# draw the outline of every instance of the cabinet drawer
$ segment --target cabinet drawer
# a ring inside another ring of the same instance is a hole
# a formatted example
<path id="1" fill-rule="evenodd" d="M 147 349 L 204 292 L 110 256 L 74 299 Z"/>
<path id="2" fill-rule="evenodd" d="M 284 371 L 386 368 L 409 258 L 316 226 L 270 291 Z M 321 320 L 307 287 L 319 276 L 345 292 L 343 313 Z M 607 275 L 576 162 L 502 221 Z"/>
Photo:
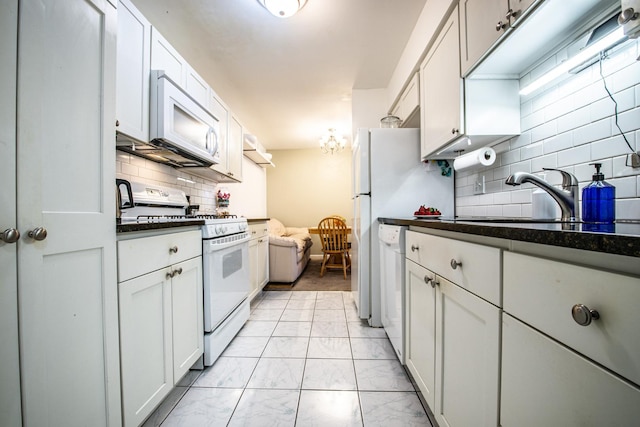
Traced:
<path id="1" fill-rule="evenodd" d="M 122 282 L 129 279 L 197 256 L 202 255 L 202 239 L 200 230 L 175 233 L 118 241 L 118 281 Z"/>
<path id="2" fill-rule="evenodd" d="M 505 252 L 504 257 L 504 310 L 552 337 L 636 383 L 640 385 L 640 343 L 637 332 L 637 326 L 640 322 L 640 313 L 637 308 L 637 303 L 640 299 L 640 279 L 632 277 L 526 255 Z M 580 304 L 598 312 L 600 317 L 587 326 L 581 326 L 572 318 L 572 306 Z"/>
<path id="3" fill-rule="evenodd" d="M 261 222 L 263 223 L 257 223 L 249 224 L 249 233 L 252 239 L 254 238 L 258 238 L 266 236 L 268 233 L 268 227 L 266 222 Z"/>
<path id="4" fill-rule="evenodd" d="M 501 262 L 501 250 L 497 248 L 426 234 L 408 231 L 406 235 L 406 257 L 423 266 L 461 287 L 481 297 L 497 306 L 501 306 L 501 288 L 500 284 Z M 452 260 L 459 264 L 455 268 L 452 267 Z"/>
<path id="5" fill-rule="evenodd" d="M 502 333 L 502 378 L 500 413 L 500 425 L 506 427 L 573 426 L 628 426 L 637 425 L 640 414 L 640 390 L 577 354 L 508 315 L 504 315 Z"/>

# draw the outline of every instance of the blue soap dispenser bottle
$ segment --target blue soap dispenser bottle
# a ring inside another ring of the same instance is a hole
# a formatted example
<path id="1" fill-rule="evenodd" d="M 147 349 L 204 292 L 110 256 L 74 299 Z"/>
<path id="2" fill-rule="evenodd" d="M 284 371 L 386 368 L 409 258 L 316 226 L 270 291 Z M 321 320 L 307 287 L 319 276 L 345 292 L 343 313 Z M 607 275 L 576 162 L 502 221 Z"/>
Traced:
<path id="1" fill-rule="evenodd" d="M 583 221 L 589 223 L 612 224 L 615 219 L 615 187 L 604 181 L 604 174 L 600 172 L 601 163 L 591 163 L 596 167 L 596 172 L 593 176 L 593 181 L 583 188 L 582 195 L 582 213 Z"/>

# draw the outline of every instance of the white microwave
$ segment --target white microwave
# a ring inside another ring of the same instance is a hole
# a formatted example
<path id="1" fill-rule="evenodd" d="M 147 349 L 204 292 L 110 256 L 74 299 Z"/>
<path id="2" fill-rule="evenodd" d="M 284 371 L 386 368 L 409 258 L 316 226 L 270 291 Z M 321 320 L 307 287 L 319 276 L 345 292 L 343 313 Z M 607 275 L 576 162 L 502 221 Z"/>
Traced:
<path id="1" fill-rule="evenodd" d="M 169 78 L 162 70 L 152 70 L 151 75 L 150 100 L 150 144 L 161 150 L 164 157 L 170 157 L 174 166 L 187 167 L 207 167 L 220 162 L 219 142 L 220 128 L 218 120 Z"/>

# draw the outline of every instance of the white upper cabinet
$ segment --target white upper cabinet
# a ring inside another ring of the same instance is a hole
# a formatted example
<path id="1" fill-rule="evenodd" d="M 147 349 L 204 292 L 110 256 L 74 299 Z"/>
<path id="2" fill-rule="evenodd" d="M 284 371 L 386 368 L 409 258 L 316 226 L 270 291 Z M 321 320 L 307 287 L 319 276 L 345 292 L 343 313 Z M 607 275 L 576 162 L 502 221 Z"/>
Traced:
<path id="1" fill-rule="evenodd" d="M 461 72 L 464 76 L 469 70 L 489 49 L 504 33 L 508 27 L 509 21 L 505 16 L 505 9 L 507 6 L 507 0 L 461 0 L 459 4 L 460 10 L 460 42 Z"/>
<path id="2" fill-rule="evenodd" d="M 456 150 L 471 151 L 478 148 L 497 143 L 520 133 L 520 109 L 519 84 L 518 80 L 493 79 L 461 79 L 460 74 L 460 66 L 458 26 L 458 9 L 456 8 L 448 19 L 422 64 L 420 72 L 421 107 L 421 159 L 454 159 Z"/>
<path id="3" fill-rule="evenodd" d="M 410 127 L 408 128 L 420 127 L 420 118 L 418 113 L 420 105 L 419 78 L 417 71 L 407 85 L 394 107 L 389 114 L 399 117 L 403 122 L 401 127 Z"/>
<path id="4" fill-rule="evenodd" d="M 457 7 L 448 19 L 422 64 L 420 70 L 421 104 L 421 154 L 423 158 L 437 150 L 451 140 L 464 133 L 461 107 L 462 81 L 460 77 L 460 64 Z"/>
<path id="5" fill-rule="evenodd" d="M 116 129 L 118 133 L 142 141 L 149 141 L 149 78 L 151 51 L 151 25 L 129 0 L 120 0 L 118 8 L 118 20 L 116 110 Z"/>
<path id="6" fill-rule="evenodd" d="M 212 166 L 212 170 L 217 173 L 214 179 L 219 182 L 242 182 L 242 127 L 239 123 L 236 118 L 231 115 L 228 109 L 220 99 L 216 97 L 214 92 L 210 90 L 209 103 L 209 109 L 214 116 L 220 122 L 220 135 L 219 139 L 220 161 L 218 164 Z"/>
<path id="7" fill-rule="evenodd" d="M 169 78 L 186 90 L 186 84 L 188 69 L 188 64 L 182 57 L 154 27 L 151 33 L 152 38 L 151 59 L 151 70 L 163 70 Z"/>
<path id="8" fill-rule="evenodd" d="M 156 28 L 152 28 L 152 35 L 151 60 L 151 70 L 164 70 L 168 77 L 185 90 L 188 95 L 189 95 L 202 106 L 206 108 L 209 104 L 209 97 L 210 89 L 208 84 L 189 64 L 167 40 L 158 32 Z"/>

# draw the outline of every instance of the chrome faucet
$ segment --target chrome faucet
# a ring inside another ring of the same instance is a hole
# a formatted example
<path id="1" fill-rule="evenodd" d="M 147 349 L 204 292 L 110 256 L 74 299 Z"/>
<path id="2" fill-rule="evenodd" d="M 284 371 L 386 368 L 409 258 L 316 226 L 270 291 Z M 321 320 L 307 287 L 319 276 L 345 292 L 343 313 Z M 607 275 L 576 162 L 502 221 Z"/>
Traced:
<path id="1" fill-rule="evenodd" d="M 542 168 L 546 171 L 557 171 L 561 173 L 563 178 L 562 189 L 556 188 L 537 176 L 526 172 L 515 172 L 506 179 L 505 184 L 515 186 L 527 182 L 534 184 L 549 193 L 560 206 L 562 213 L 561 221 L 576 221 L 579 217 L 579 209 L 578 204 L 579 190 L 577 178 L 570 173 L 561 170 L 549 168 Z"/>

